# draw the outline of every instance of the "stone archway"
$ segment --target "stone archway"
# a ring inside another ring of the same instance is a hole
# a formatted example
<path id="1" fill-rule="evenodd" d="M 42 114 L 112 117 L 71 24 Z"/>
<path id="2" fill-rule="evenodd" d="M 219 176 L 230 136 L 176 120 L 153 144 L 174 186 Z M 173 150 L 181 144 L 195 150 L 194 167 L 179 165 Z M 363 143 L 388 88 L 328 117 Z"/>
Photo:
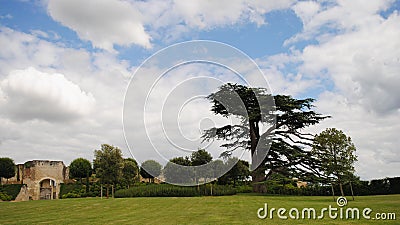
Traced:
<path id="1" fill-rule="evenodd" d="M 56 183 L 55 179 L 49 178 L 44 178 L 46 179 L 42 179 L 39 183 L 39 199 L 44 199 L 46 200 L 55 199 L 57 198 L 56 187 Z"/>

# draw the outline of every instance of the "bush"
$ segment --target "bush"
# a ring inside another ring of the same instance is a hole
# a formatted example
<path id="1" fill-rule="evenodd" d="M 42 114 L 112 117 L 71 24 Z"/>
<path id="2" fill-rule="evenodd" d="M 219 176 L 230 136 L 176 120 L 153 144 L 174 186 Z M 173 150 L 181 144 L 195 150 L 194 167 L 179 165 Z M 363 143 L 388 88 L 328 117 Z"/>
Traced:
<path id="1" fill-rule="evenodd" d="M 80 196 L 81 190 L 85 191 L 85 189 L 84 185 L 76 183 L 74 184 L 61 184 L 60 191 L 60 197 L 63 198 L 76 198 L 79 194 L 79 198 Z"/>
<path id="2" fill-rule="evenodd" d="M 0 186 L 0 193 L 3 193 L 3 196 L 10 196 L 11 198 L 10 200 L 6 200 L 2 199 L 4 201 L 6 201 L 15 200 L 15 199 L 19 193 L 23 184 L 8 184 Z"/>
<path id="3" fill-rule="evenodd" d="M 63 194 L 62 197 L 63 199 L 68 198 L 80 198 L 81 196 L 81 195 L 74 193 L 66 193 L 68 194 Z"/>
<path id="4" fill-rule="evenodd" d="M 11 201 L 12 200 L 12 196 L 8 195 L 7 193 L 1 192 L 0 193 L 0 200 L 3 201 Z"/>
<path id="5" fill-rule="evenodd" d="M 237 193 L 249 193 L 253 192 L 253 188 L 251 186 L 247 185 L 243 185 L 235 187 L 235 189 Z"/>
<path id="6" fill-rule="evenodd" d="M 128 189 L 119 190 L 115 192 L 115 198 L 132 197 L 184 197 L 203 196 L 207 196 L 211 195 L 211 190 L 213 195 L 217 196 L 228 195 L 232 195 L 236 194 L 236 190 L 233 188 L 228 186 L 208 185 L 202 185 L 198 187 L 190 187 L 176 186 L 168 184 L 152 184 L 154 185 L 139 186 L 135 186 Z"/>

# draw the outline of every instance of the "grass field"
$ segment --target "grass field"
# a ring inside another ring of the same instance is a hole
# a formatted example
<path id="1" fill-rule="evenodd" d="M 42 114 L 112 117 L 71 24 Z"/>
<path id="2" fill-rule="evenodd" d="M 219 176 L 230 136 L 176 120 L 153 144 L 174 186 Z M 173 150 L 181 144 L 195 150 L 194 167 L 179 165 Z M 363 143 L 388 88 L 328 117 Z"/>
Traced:
<path id="1" fill-rule="evenodd" d="M 295 207 L 301 211 L 304 207 L 313 207 L 318 211 L 327 206 L 338 207 L 331 197 L 280 196 L 259 196 L 250 194 L 242 195 L 215 197 L 197 197 L 141 198 L 107 199 L 94 198 L 45 201 L 13 202 L 0 202 L 0 224 L 400 224 L 400 195 L 376 196 L 370 196 L 356 197 L 355 201 L 348 201 L 347 207 L 363 209 L 368 207 L 372 209 L 371 218 L 375 217 L 376 213 L 396 213 L 396 220 L 366 220 L 360 215 L 360 220 L 330 219 L 326 212 L 323 220 L 301 219 L 301 214 L 299 220 L 292 219 L 280 220 L 275 212 L 273 219 L 259 219 L 256 211 L 267 203 L 269 208 L 284 208 L 289 209 Z"/>

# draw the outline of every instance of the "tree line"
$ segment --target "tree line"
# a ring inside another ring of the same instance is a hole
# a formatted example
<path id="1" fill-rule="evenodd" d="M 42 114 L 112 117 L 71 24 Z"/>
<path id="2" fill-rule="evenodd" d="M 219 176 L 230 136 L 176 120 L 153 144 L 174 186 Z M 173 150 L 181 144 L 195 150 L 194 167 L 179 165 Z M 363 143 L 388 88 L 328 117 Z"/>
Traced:
<path id="1" fill-rule="evenodd" d="M 96 150 L 92 171 L 105 184 L 124 183 L 127 187 L 138 180 L 139 174 L 144 178 L 154 181 L 154 176 L 160 175 L 162 170 L 165 179 L 174 182 L 180 182 L 185 177 L 194 177 L 195 183 L 202 179 L 211 179 L 216 178 L 212 171 L 204 171 L 198 170 L 196 175 L 190 167 L 211 163 L 215 169 L 230 162 L 233 152 L 237 149 L 247 149 L 253 158 L 250 163 L 239 161 L 238 166 L 232 168 L 232 171 L 240 171 L 240 175 L 225 175 L 219 178 L 217 182 L 234 183 L 240 180 L 246 180 L 250 175 L 254 192 L 266 192 L 268 183 L 276 177 L 296 178 L 316 184 L 324 185 L 339 186 L 340 194 L 344 195 L 342 185 L 358 178 L 354 174 L 354 163 L 357 159 L 355 146 L 350 137 L 340 130 L 329 128 L 317 135 L 304 132 L 305 128 L 315 125 L 324 120 L 331 117 L 315 112 L 313 104 L 315 100 L 311 98 L 297 99 L 287 95 L 270 95 L 265 88 L 253 88 L 238 84 L 227 83 L 221 86 L 215 93 L 211 93 L 207 98 L 212 103 L 211 112 L 224 117 L 236 117 L 240 122 L 236 124 L 229 124 L 219 127 L 214 127 L 205 131 L 202 137 L 204 142 L 216 139 L 223 141 L 221 156 L 225 161 L 215 160 L 206 152 L 202 150 L 195 151 L 191 156 L 172 158 L 164 168 L 157 162 L 150 160 L 143 162 L 140 167 L 134 159 L 123 159 L 121 152 L 118 148 L 106 144 L 102 145 L 100 150 Z M 88 176 L 88 170 L 83 170 L 91 163 L 85 162 L 86 166 L 80 166 L 83 173 L 72 175 L 77 177 Z M 261 153 L 266 152 L 269 150 L 265 157 L 255 157 Z M 2 169 L 0 176 L 7 177 L 6 171 Z M 74 174 L 74 166 L 71 165 L 71 174 Z M 246 168 L 253 167 L 251 173 Z"/>

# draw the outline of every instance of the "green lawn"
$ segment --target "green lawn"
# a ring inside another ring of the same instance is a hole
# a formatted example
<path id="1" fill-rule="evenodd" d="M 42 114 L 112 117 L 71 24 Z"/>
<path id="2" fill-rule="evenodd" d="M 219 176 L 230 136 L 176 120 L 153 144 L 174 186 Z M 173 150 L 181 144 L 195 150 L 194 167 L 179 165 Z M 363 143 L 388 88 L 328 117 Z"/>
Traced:
<path id="1" fill-rule="evenodd" d="M 347 207 L 357 207 L 361 210 L 367 207 L 372 208 L 371 219 L 377 213 L 392 212 L 396 213 L 396 221 L 362 219 L 358 220 L 332 219 L 325 212 L 325 219 L 319 220 L 305 219 L 293 220 L 295 219 L 280 220 L 275 212 L 273 219 L 258 219 L 257 210 L 267 202 L 269 208 L 278 208 L 283 207 L 288 210 L 294 206 L 300 210 L 306 207 L 314 207 L 317 211 L 327 206 L 338 207 L 331 197 L 278 196 L 260 196 L 248 194 L 242 195 L 215 197 L 204 197 L 136 198 L 114 199 L 86 198 L 86 199 L 47 200 L 23 202 L 0 202 L 0 224 L 122 224 L 400 224 L 400 195 L 356 197 L 356 201 L 349 201 Z"/>

